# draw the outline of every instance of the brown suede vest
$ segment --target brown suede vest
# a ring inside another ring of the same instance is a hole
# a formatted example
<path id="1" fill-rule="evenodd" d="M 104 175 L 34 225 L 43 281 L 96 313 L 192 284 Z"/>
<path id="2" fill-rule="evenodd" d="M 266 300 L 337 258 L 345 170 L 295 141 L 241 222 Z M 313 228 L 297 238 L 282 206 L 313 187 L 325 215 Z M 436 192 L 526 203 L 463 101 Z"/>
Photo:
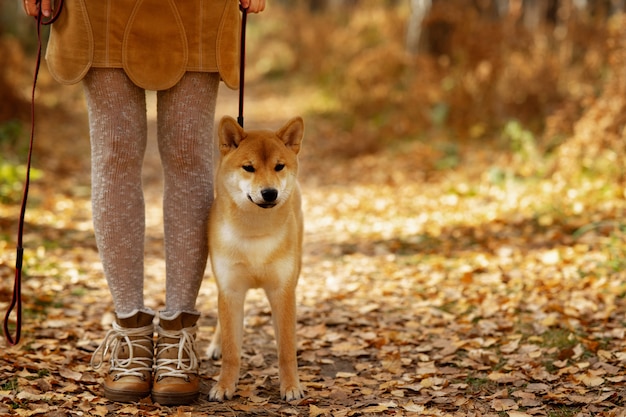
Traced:
<path id="1" fill-rule="evenodd" d="M 237 0 L 65 0 L 64 8 L 59 19 L 52 26 L 46 54 L 49 69 L 53 77 L 61 83 L 70 84 L 79 82 L 91 67 L 123 68 L 133 82 L 143 88 L 150 90 L 163 90 L 174 86 L 186 71 L 218 72 L 227 86 L 234 89 L 238 88 L 239 76 L 240 15 Z"/>

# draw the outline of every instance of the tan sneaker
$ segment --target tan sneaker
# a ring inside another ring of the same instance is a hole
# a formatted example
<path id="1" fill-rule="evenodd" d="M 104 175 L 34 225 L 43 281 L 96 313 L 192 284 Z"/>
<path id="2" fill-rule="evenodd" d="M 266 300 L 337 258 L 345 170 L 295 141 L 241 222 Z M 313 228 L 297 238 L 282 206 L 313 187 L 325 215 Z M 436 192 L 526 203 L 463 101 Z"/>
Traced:
<path id="1" fill-rule="evenodd" d="M 93 354 L 91 364 L 94 369 L 98 369 L 103 365 L 105 356 L 110 353 L 110 368 L 103 385 L 105 397 L 112 401 L 125 402 L 136 402 L 151 394 L 152 371 L 154 352 L 154 327 L 153 323 L 154 313 L 139 311 L 131 317 L 121 319 L 117 318 L 112 327 L 107 333 L 103 341 Z"/>
<path id="2" fill-rule="evenodd" d="M 198 374 L 199 364 L 196 346 L 196 323 L 199 317 L 198 313 L 180 312 L 171 319 L 160 318 L 160 323 L 157 329 L 158 338 L 156 347 L 154 380 L 152 388 L 152 397 L 153 401 L 162 405 L 174 405 L 191 403 L 199 397 L 200 381 Z"/>

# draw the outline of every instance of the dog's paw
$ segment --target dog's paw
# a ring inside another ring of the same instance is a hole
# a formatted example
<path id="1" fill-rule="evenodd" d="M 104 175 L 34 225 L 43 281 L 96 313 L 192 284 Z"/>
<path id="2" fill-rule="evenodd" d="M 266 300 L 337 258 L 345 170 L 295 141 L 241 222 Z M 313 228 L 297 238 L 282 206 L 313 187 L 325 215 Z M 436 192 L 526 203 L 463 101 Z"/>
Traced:
<path id="1" fill-rule="evenodd" d="M 235 386 L 229 387 L 224 387 L 218 382 L 210 391 L 208 397 L 209 401 L 219 401 L 219 402 L 232 399 L 235 390 Z"/>
<path id="2" fill-rule="evenodd" d="M 281 387 L 281 395 L 282 399 L 289 402 L 292 401 L 301 399 L 304 397 L 304 393 L 302 389 L 299 385 L 295 385 L 297 386 Z"/>
<path id="3" fill-rule="evenodd" d="M 211 343 L 207 349 L 206 348 L 206 353 L 208 357 L 214 360 L 219 360 L 221 357 L 221 348 L 220 344 L 212 342 Z"/>

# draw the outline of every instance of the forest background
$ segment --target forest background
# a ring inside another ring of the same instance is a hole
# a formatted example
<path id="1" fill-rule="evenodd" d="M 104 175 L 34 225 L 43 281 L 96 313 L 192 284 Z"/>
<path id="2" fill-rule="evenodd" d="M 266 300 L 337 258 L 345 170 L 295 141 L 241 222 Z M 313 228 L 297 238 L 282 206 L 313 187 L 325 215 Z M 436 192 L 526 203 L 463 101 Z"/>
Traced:
<path id="1" fill-rule="evenodd" d="M 242 376 L 237 398 L 221 405 L 202 400 L 189 407 L 167 408 L 147 400 L 131 405 L 108 403 L 101 395 L 102 372 L 89 368 L 90 355 L 108 330 L 113 313 L 93 238 L 89 201 L 89 149 L 87 121 L 81 87 L 56 85 L 43 66 L 38 83 L 33 181 L 25 235 L 24 339 L 19 346 L 0 348 L 0 414 L 61 416 L 94 415 L 303 415 L 606 416 L 626 416 L 626 279 L 625 165 L 626 151 L 626 21 L 623 2 L 610 0 L 380 0 L 272 0 L 263 14 L 249 18 L 245 122 L 251 126 L 276 127 L 296 113 L 304 116 L 307 132 L 300 166 L 307 227 L 298 324 L 300 372 L 308 396 L 302 401 L 286 404 L 278 400 L 276 360 L 269 309 L 261 294 L 250 294 Z M 0 304 L 5 310 L 11 297 L 15 264 L 15 239 L 29 133 L 31 88 L 36 47 L 35 22 L 24 16 L 16 0 L 0 4 Z M 161 173 L 156 148 L 151 144 L 144 167 L 149 230 L 146 243 L 146 298 L 150 308 L 162 307 Z M 199 342 L 205 348 L 215 327 L 215 286 L 209 271 L 198 302 L 203 312 Z M 236 113 L 236 94 L 222 87 L 217 117 Z M 202 372 L 206 393 L 219 371 L 219 363 L 203 358 Z M 154 136 L 154 95 L 149 92 L 149 122 Z"/>

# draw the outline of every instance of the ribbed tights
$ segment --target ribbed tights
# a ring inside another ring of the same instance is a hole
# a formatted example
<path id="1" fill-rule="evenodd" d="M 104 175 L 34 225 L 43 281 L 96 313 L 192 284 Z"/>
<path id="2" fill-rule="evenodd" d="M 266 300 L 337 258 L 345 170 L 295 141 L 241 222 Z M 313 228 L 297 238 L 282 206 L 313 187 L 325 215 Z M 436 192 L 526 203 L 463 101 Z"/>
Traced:
<path id="1" fill-rule="evenodd" d="M 147 140 L 146 106 L 145 91 L 132 83 L 122 69 L 91 69 L 83 81 L 89 115 L 92 156 L 92 196 L 93 218 L 96 240 L 108 284 L 118 316 L 124 317 L 138 310 L 146 310 L 144 303 L 144 263 L 145 207 L 141 175 Z M 218 74 L 188 72 L 172 89 L 157 92 L 157 138 L 164 175 L 164 228 L 166 271 L 166 298 L 165 315 L 172 315 L 182 311 L 193 312 L 206 265 L 208 252 L 206 237 L 209 211 L 213 198 L 213 134 L 215 105 L 219 82 Z"/>

